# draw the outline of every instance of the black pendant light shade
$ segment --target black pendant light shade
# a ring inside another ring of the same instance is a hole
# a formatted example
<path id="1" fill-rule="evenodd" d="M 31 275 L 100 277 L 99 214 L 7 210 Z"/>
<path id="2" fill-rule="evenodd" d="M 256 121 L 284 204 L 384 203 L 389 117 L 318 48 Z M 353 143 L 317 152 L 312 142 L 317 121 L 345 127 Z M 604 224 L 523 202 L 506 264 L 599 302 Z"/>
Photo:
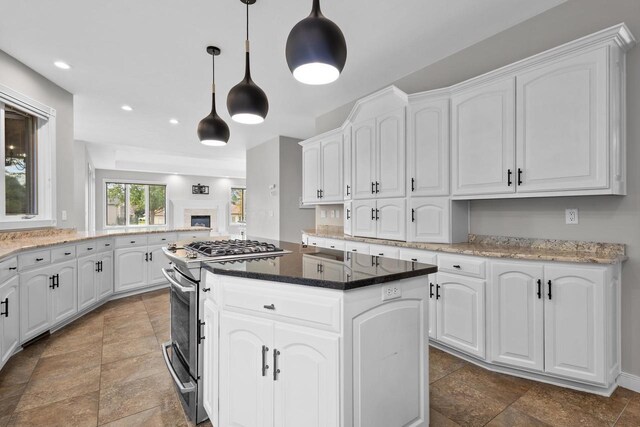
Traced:
<path id="1" fill-rule="evenodd" d="M 200 142 L 205 145 L 212 146 L 223 146 L 228 142 L 230 135 L 229 127 L 223 119 L 219 117 L 216 111 L 215 96 L 215 65 L 213 71 L 212 96 L 212 108 L 210 114 L 200 121 L 197 131 Z M 220 49 L 213 46 L 207 47 L 207 52 L 212 55 L 214 66 L 215 64 L 215 56 L 220 55 Z"/>
<path id="2" fill-rule="evenodd" d="M 230 90 L 227 99 L 227 106 L 229 113 L 234 121 L 245 124 L 257 124 L 263 122 L 268 113 L 269 105 L 266 93 L 252 81 L 250 70 L 249 25 L 248 6 L 255 3 L 256 0 L 239 0 L 247 6 L 247 20 L 245 48 L 245 75 L 242 81 L 241 81 Z"/>
<path id="3" fill-rule="evenodd" d="M 347 47 L 343 33 L 337 25 L 322 14 L 320 10 L 319 0 L 313 0 L 313 7 L 310 15 L 295 25 L 289 34 L 286 45 L 286 59 L 289 67 L 295 79 L 305 84 L 318 85 L 330 83 L 337 79 L 345 66 L 347 55 Z"/>

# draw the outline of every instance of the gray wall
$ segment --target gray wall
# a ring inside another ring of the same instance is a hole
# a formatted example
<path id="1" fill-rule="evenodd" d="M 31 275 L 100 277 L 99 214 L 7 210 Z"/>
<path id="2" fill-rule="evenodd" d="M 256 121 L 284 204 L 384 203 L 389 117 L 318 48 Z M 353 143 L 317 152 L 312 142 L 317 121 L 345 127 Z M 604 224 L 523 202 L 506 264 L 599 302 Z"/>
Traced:
<path id="1" fill-rule="evenodd" d="M 4 52 L 0 50 L 0 83 L 56 110 L 56 215 L 58 219 L 58 227 L 76 227 L 84 230 L 84 215 L 78 216 L 78 211 L 74 208 L 77 204 L 84 206 L 84 194 L 75 185 L 74 167 L 70 167 L 70 161 L 74 159 L 73 95 L 42 76 Z M 61 221 L 61 210 L 66 210 L 68 220 Z"/>
<path id="2" fill-rule="evenodd" d="M 104 229 L 104 206 L 105 200 L 104 179 L 111 179 L 154 182 L 161 182 L 166 184 L 169 201 L 174 200 L 205 200 L 230 202 L 230 187 L 245 187 L 245 179 L 234 179 L 166 174 L 97 169 L 95 183 L 96 187 L 95 191 L 96 207 L 95 211 L 96 217 L 96 230 Z M 193 195 L 191 186 L 199 183 L 210 186 L 210 195 Z M 229 233 L 239 233 L 239 227 L 229 227 Z M 169 203 L 168 224 L 171 225 L 171 207 Z"/>
<path id="3" fill-rule="evenodd" d="M 628 169 L 628 196 L 567 197 L 520 200 L 492 200 L 471 202 L 471 233 L 547 238 L 572 239 L 626 243 L 629 260 L 623 265 L 622 299 L 622 367 L 624 372 L 640 376 L 640 273 L 640 170 L 635 166 L 640 162 L 640 93 L 640 47 L 636 46 L 628 54 L 627 82 L 628 148 L 627 159 Z M 640 0 L 571 0 L 529 20 L 392 83 L 408 93 L 413 93 L 447 86 L 624 21 L 636 37 L 640 40 Z M 318 133 L 338 127 L 345 119 L 353 104 L 349 104 L 319 117 L 316 122 Z M 564 208 L 579 208 L 580 225 L 564 225 Z"/>
<path id="4" fill-rule="evenodd" d="M 281 136 L 265 142 L 247 151 L 247 235 L 255 237 L 296 242 L 300 241 L 300 230 L 314 226 L 314 209 L 299 209 L 299 201 L 302 191 L 302 178 L 301 147 L 296 143 L 300 140 Z M 270 190 L 269 185 L 276 185 L 275 190 Z"/>

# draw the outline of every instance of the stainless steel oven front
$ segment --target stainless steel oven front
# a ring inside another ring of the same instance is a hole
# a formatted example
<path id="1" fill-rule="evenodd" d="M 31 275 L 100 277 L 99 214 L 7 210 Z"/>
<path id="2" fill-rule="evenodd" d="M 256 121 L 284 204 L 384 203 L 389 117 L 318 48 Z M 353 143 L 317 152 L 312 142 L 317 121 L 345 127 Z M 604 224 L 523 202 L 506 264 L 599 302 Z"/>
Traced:
<path id="1" fill-rule="evenodd" d="M 166 365 L 177 387 L 183 407 L 192 421 L 198 423 L 207 419 L 207 415 L 202 404 L 202 384 L 200 380 L 202 372 L 202 350 L 200 332 L 198 289 L 199 282 L 191 277 L 188 271 L 183 273 L 175 264 L 173 269 L 163 269 L 163 274 L 170 284 L 170 340 L 163 344 L 163 353 Z"/>

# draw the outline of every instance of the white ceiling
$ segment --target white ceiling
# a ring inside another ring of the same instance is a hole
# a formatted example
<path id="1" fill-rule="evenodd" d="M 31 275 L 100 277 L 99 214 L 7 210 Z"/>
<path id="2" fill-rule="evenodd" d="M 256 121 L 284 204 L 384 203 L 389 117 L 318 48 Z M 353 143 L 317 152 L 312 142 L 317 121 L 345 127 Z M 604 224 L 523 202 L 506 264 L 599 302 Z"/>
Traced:
<path id="1" fill-rule="evenodd" d="M 323 12 L 342 28 L 348 44 L 347 64 L 340 79 L 331 85 L 317 87 L 300 84 L 290 75 L 284 56 L 285 39 L 293 25 L 309 13 L 312 0 L 260 0 L 250 8 L 251 24 L 252 76 L 269 96 L 270 111 L 266 121 L 257 127 L 232 123 L 226 110 L 226 94 L 243 76 L 244 5 L 238 0 L 112 0 L 99 2 L 83 0 L 0 0 L 0 48 L 75 95 L 75 139 L 90 142 L 89 149 L 96 168 L 188 173 L 215 176 L 245 176 L 245 150 L 277 135 L 305 138 L 313 134 L 317 116 L 376 90 L 406 75 L 559 4 L 565 0 L 397 0 L 393 1 L 325 0 L 321 2 Z M 231 127 L 231 140 L 225 148 L 202 147 L 196 136 L 196 125 L 210 110 L 211 57 L 204 50 L 211 43 L 222 48 L 222 55 L 216 58 L 217 110 Z M 72 65 L 72 70 L 64 71 L 53 66 L 54 60 L 63 60 Z M 124 103 L 135 109 L 129 113 L 119 109 Z M 180 125 L 169 125 L 169 118 L 178 118 Z"/>

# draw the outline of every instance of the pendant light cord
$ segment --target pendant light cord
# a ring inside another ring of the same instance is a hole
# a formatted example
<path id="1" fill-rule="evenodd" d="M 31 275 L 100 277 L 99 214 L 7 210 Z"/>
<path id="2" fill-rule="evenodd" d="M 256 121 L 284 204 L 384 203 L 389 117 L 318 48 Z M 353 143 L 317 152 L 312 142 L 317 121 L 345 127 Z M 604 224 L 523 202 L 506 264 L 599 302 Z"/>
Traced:
<path id="1" fill-rule="evenodd" d="M 246 2 L 246 40 L 248 43 L 249 39 L 249 2 Z"/>
<path id="2" fill-rule="evenodd" d="M 212 55 L 212 93 L 216 94 L 215 93 L 215 55 L 216 57 L 215 52 Z"/>

